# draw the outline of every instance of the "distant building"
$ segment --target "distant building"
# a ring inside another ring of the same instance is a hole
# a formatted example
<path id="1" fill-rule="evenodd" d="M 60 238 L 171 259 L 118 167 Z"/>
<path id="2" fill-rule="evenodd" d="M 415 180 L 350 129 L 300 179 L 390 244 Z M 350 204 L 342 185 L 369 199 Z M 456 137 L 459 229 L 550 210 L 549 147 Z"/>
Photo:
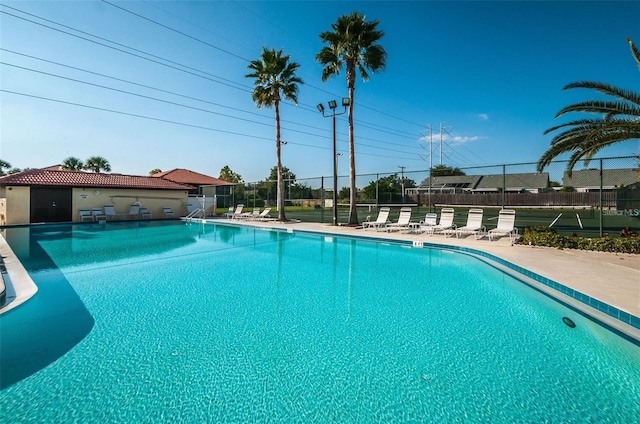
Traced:
<path id="1" fill-rule="evenodd" d="M 488 193 L 501 191 L 504 185 L 504 192 L 518 192 L 539 193 L 549 187 L 549 174 L 545 172 L 543 173 L 528 173 L 506 174 L 502 174 L 484 175 L 472 192 L 478 193 Z"/>
<path id="2" fill-rule="evenodd" d="M 501 191 L 503 186 L 505 187 L 505 192 L 522 192 L 537 193 L 543 191 L 549 187 L 549 173 L 520 173 L 518 174 L 474 175 L 454 176 L 446 176 L 427 178 L 421 182 L 418 187 L 407 189 L 407 194 L 424 194 L 429 192 L 436 193 L 450 194 L 461 193 L 489 193 Z"/>
<path id="3" fill-rule="evenodd" d="M 573 171 L 570 178 L 566 170 L 563 177 L 563 186 L 568 187 L 572 187 L 579 192 L 591 192 L 600 190 L 601 181 L 600 170 L 596 169 Z M 638 169 L 628 168 L 626 169 L 606 169 L 602 170 L 602 189 L 608 191 L 638 183 Z"/>

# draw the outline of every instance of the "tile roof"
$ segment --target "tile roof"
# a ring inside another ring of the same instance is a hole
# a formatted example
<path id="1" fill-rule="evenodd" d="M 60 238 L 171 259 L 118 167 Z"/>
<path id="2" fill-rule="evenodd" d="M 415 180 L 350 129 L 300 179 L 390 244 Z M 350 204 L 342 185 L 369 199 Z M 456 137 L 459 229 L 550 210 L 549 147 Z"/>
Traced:
<path id="1" fill-rule="evenodd" d="M 194 185 L 212 185 L 225 186 L 234 185 L 234 183 L 229 182 L 192 171 L 185 169 L 175 169 L 162 172 L 152 175 L 155 178 L 162 178 L 176 182 Z"/>
<path id="2" fill-rule="evenodd" d="M 143 176 L 86 172 L 61 171 L 46 169 L 32 169 L 23 172 L 0 177 L 0 185 L 27 186 L 49 186 L 119 188 L 155 189 L 174 190 L 191 190 L 195 187 L 186 184 L 182 184 L 162 178 L 154 178 Z"/>

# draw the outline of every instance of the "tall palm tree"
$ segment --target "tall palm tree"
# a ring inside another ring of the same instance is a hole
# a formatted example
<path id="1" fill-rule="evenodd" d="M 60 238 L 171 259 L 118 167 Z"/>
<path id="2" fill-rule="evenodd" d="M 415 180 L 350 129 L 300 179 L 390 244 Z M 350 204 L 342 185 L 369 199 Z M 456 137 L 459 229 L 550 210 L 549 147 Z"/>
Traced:
<path id="1" fill-rule="evenodd" d="M 260 59 L 251 61 L 248 67 L 252 72 L 246 75 L 247 78 L 254 78 L 255 87 L 252 93 L 252 98 L 258 108 L 273 106 L 275 111 L 276 141 L 277 171 L 277 199 L 278 221 L 286 221 L 284 207 L 284 192 L 281 157 L 281 146 L 280 115 L 279 106 L 282 98 L 290 100 L 297 105 L 298 85 L 304 82 L 295 74 L 300 65 L 294 62 L 290 62 L 290 56 L 284 54 L 282 50 L 268 49 L 264 46 Z"/>
<path id="2" fill-rule="evenodd" d="M 101 171 L 108 172 L 112 171 L 109 162 L 105 158 L 98 156 L 92 156 L 86 160 L 84 167 L 85 169 L 90 170 L 97 173 Z"/>
<path id="3" fill-rule="evenodd" d="M 349 160 L 350 168 L 350 204 L 349 225 L 358 225 L 356 205 L 356 178 L 353 121 L 354 96 L 356 75 L 356 70 L 358 70 L 363 81 L 369 80 L 369 71 L 375 73 L 384 70 L 386 63 L 386 50 L 377 42 L 384 36 L 384 32 L 377 29 L 379 21 L 375 20 L 367 22 L 361 13 L 355 11 L 348 15 L 342 15 L 331 26 L 333 31 L 327 31 L 320 34 L 320 39 L 329 45 L 322 48 L 316 56 L 316 61 L 323 65 L 322 76 L 323 82 L 334 76 L 338 75 L 344 66 L 346 73 L 346 80 L 350 102 L 348 109 Z"/>
<path id="4" fill-rule="evenodd" d="M 64 160 L 61 165 L 62 170 L 71 171 L 79 171 L 83 169 L 84 169 L 84 163 L 79 159 L 75 157 L 69 157 L 65 159 Z"/>
<path id="5" fill-rule="evenodd" d="M 540 173 L 553 159 L 562 154 L 572 152 L 567 167 L 567 171 L 570 175 L 575 164 L 583 158 L 588 162 L 601 149 L 612 144 L 633 139 L 640 139 L 640 93 L 603 83 L 586 81 L 568 84 L 564 89 L 583 88 L 591 89 L 613 97 L 613 99 L 584 101 L 564 107 L 554 116 L 557 118 L 571 112 L 593 113 L 601 116 L 576 120 L 550 128 L 544 132 L 545 135 L 560 129 L 569 128 L 558 134 L 552 139 L 550 148 L 542 155 L 537 164 L 537 168 Z M 636 62 L 640 68 L 640 51 L 636 48 L 631 40 L 627 37 L 631 52 Z"/>

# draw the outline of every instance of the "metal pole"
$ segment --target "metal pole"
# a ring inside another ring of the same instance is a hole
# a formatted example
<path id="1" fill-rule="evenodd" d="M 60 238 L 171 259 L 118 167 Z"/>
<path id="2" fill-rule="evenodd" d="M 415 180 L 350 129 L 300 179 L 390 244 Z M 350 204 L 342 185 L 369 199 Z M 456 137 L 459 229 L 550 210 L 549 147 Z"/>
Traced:
<path id="1" fill-rule="evenodd" d="M 506 165 L 503 165 L 502 175 L 503 179 L 502 184 L 502 209 L 504 209 L 505 205 L 505 201 L 506 181 Z"/>
<path id="2" fill-rule="evenodd" d="M 333 110 L 333 172 L 333 226 L 338 226 L 337 205 L 337 162 L 336 139 L 336 117 L 335 110 Z"/>
<path id="3" fill-rule="evenodd" d="M 599 210 L 600 214 L 599 219 L 599 236 L 602 237 L 603 235 L 603 159 L 599 159 L 600 165 L 600 173 L 599 196 Z"/>
<path id="4" fill-rule="evenodd" d="M 407 168 L 404 166 L 399 166 L 400 169 L 401 167 L 401 179 L 402 197 L 402 202 L 403 204 L 406 203 L 405 198 L 405 185 L 404 180 L 405 182 L 404 175 L 404 170 Z"/>
<path id="5" fill-rule="evenodd" d="M 321 201 L 321 210 L 320 208 L 321 214 L 321 222 L 324 223 L 324 210 L 325 206 L 324 185 L 324 176 L 322 176 L 321 179 L 320 197 Z"/>
<path id="6" fill-rule="evenodd" d="M 376 174 L 376 206 L 378 209 L 379 205 L 379 174 Z"/>
<path id="7" fill-rule="evenodd" d="M 432 130 L 432 127 L 430 124 L 430 139 L 429 143 L 430 147 L 429 156 L 430 161 L 429 166 L 429 177 L 428 198 L 429 212 L 432 212 L 431 194 L 432 190 L 432 173 L 433 165 L 432 161 L 433 149 Z"/>

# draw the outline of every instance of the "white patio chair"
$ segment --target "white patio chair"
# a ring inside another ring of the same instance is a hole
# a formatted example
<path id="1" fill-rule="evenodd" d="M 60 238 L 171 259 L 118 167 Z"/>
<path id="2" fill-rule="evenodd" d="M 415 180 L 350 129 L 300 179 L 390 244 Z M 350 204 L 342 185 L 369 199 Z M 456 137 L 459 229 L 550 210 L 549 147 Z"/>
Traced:
<path id="1" fill-rule="evenodd" d="M 388 218 L 390 211 L 390 207 L 381 207 L 379 211 L 377 219 L 374 221 L 366 221 L 362 223 L 363 229 L 366 230 L 370 228 L 379 228 L 385 226 L 390 222 Z"/>
<path id="2" fill-rule="evenodd" d="M 93 221 L 94 219 L 90 209 L 79 209 L 79 213 L 80 219 L 81 222 L 88 221 Z"/>
<path id="3" fill-rule="evenodd" d="M 488 231 L 490 241 L 499 236 L 504 235 L 508 235 L 512 244 L 518 237 L 518 230 L 515 226 L 516 211 L 511 209 L 502 209 L 499 213 L 497 227 Z"/>
<path id="4" fill-rule="evenodd" d="M 456 237 L 458 238 L 462 235 L 474 234 L 475 238 L 478 239 L 484 237 L 486 230 L 482 224 L 483 216 L 483 209 L 470 209 L 467 216 L 467 222 L 465 226 L 459 227 L 455 230 Z"/>
<path id="5" fill-rule="evenodd" d="M 441 210 L 440 219 L 437 225 L 425 227 L 425 231 L 430 235 L 438 233 L 442 233 L 446 236 L 449 234 L 454 234 L 451 232 L 455 232 L 456 225 L 454 223 L 454 217 L 455 213 L 453 208 L 442 208 Z"/>
<path id="6" fill-rule="evenodd" d="M 389 223 L 383 228 L 388 232 L 396 230 L 404 229 L 408 229 L 410 225 L 410 222 L 412 210 L 410 207 L 402 207 L 397 222 L 393 223 Z"/>
<path id="7" fill-rule="evenodd" d="M 165 219 L 166 218 L 175 218 L 175 214 L 171 207 L 163 207 L 163 211 Z"/>

